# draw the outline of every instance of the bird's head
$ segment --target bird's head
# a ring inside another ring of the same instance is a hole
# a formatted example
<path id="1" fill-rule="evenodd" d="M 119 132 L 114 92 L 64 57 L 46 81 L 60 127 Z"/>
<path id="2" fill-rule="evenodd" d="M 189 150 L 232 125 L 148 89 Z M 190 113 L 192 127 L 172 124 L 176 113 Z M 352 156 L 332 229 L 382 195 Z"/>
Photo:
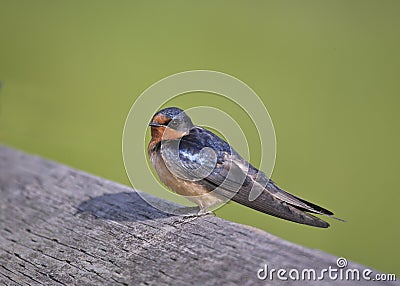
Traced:
<path id="1" fill-rule="evenodd" d="M 160 110 L 156 113 L 149 124 L 151 127 L 151 133 L 153 140 L 171 140 L 178 139 L 188 134 L 191 128 L 194 126 L 190 118 L 182 109 L 175 107 L 171 107 Z"/>

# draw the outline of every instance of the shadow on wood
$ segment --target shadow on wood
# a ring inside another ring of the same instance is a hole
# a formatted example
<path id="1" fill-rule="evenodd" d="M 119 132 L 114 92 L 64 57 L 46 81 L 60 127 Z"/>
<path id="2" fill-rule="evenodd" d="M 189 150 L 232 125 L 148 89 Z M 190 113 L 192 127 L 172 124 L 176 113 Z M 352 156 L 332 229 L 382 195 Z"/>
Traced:
<path id="1" fill-rule="evenodd" d="M 151 217 L 149 211 L 150 206 L 147 206 L 141 197 L 135 192 L 121 192 L 115 194 L 111 193 L 98 196 L 87 200 L 81 203 L 77 207 L 77 214 L 90 214 L 97 218 L 116 221 L 132 221 L 151 220 L 169 217 L 173 215 L 171 215 L 161 212 L 155 208 L 151 210 Z M 146 205 L 146 209 L 142 207 Z"/>

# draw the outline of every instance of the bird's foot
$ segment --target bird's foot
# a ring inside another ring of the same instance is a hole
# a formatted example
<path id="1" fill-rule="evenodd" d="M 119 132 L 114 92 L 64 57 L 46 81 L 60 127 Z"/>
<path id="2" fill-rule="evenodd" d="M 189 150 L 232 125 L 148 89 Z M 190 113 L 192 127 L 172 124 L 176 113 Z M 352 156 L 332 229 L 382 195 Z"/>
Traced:
<path id="1" fill-rule="evenodd" d="M 186 219 L 187 218 L 195 218 L 193 219 L 203 216 L 209 215 L 213 215 L 215 214 L 211 211 L 208 211 L 199 207 L 185 207 L 177 209 L 176 208 L 175 213 L 178 215 L 182 216 Z"/>
<path id="2" fill-rule="evenodd" d="M 211 215 L 215 216 L 215 215 L 212 211 L 208 211 L 205 209 L 200 209 L 197 214 L 197 216 L 200 216 L 198 217 L 202 216 Z"/>
<path id="3" fill-rule="evenodd" d="M 180 216 L 189 217 L 196 216 L 199 212 L 199 207 L 195 206 L 197 207 L 183 207 L 175 209 L 174 212 L 175 214 Z"/>
<path id="4" fill-rule="evenodd" d="M 183 207 L 185 208 L 180 208 L 175 210 L 175 213 L 181 216 L 182 216 L 182 222 L 180 223 L 187 223 L 195 220 L 199 218 L 200 217 L 210 215 L 214 215 L 214 213 L 210 211 L 205 210 L 198 207 Z"/>

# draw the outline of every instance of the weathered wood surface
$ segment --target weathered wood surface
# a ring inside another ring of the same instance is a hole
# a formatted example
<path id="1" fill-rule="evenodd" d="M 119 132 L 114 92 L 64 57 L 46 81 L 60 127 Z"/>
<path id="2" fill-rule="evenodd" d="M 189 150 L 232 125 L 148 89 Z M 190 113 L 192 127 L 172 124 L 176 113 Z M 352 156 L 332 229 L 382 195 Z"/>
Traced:
<path id="1" fill-rule="evenodd" d="M 147 205 L 134 190 L 125 186 L 52 162 L 5 147 L 0 145 L 0 281 L 7 285 L 185 285 L 261 285 L 280 284 L 279 279 L 261 281 L 257 277 L 257 270 L 266 263 L 271 267 L 288 269 L 321 268 L 336 267 L 337 257 L 290 243 L 263 231 L 226 221 L 210 215 L 190 220 L 176 216 L 170 216 Z M 326 278 L 322 281 L 285 281 L 286 285 L 319 285 L 346 284 L 368 285 L 363 281 L 357 282 L 331 281 Z M 347 268 L 363 269 L 366 267 L 350 262 Z M 397 285 L 393 282 L 381 285 Z"/>

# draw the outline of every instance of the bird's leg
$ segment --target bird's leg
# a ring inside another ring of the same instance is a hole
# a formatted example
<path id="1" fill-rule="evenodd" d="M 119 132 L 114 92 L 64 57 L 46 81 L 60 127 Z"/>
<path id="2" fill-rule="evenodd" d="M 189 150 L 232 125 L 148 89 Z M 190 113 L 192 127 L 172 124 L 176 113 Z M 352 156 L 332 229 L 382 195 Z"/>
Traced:
<path id="1" fill-rule="evenodd" d="M 195 218 L 208 215 L 213 215 L 215 214 L 211 211 L 208 211 L 207 208 L 199 206 L 195 206 L 197 207 L 184 207 L 176 209 L 175 208 L 175 213 L 184 217 L 185 218 Z"/>
<path id="2" fill-rule="evenodd" d="M 214 213 L 206 210 L 208 209 L 200 206 L 197 207 L 185 207 L 177 209 L 175 209 L 175 214 L 177 214 L 181 216 L 178 221 L 177 223 L 179 224 L 186 223 L 193 221 L 202 216 L 210 215 L 210 214 L 214 215 Z"/>
<path id="3" fill-rule="evenodd" d="M 197 216 L 197 215 L 199 212 L 200 208 L 197 206 L 193 207 L 182 207 L 174 210 L 175 214 L 187 217 Z"/>
<path id="4" fill-rule="evenodd" d="M 197 214 L 197 216 L 202 216 L 211 215 L 215 215 L 212 211 L 208 211 L 207 208 L 201 208 L 200 206 L 200 209 Z"/>

